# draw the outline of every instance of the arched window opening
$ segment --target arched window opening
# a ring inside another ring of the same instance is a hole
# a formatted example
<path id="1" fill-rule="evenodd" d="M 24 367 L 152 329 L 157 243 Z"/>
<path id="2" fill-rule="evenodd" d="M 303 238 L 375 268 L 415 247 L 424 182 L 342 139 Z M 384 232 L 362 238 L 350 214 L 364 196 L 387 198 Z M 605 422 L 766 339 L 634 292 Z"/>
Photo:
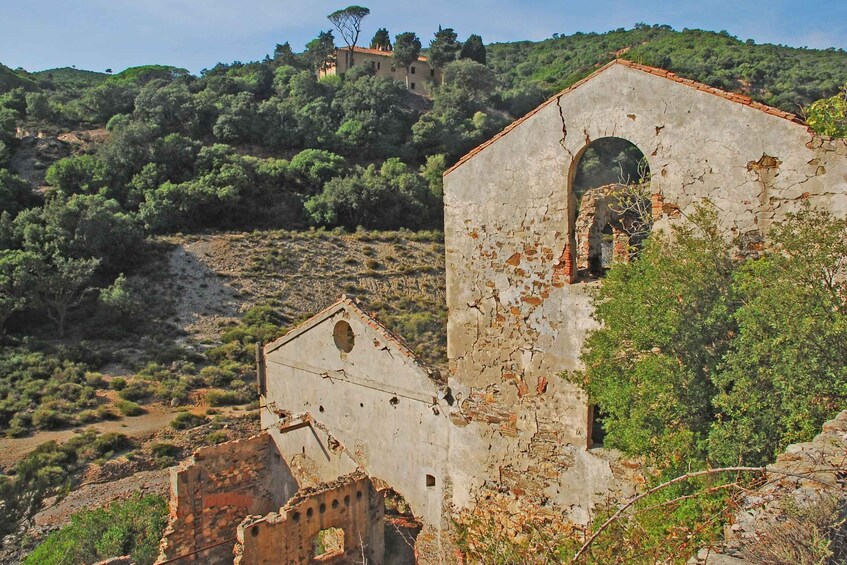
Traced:
<path id="1" fill-rule="evenodd" d="M 344 530 L 337 528 L 328 528 L 319 531 L 313 540 L 313 559 L 320 561 L 328 560 L 343 555 L 345 550 L 345 535 Z"/>
<path id="2" fill-rule="evenodd" d="M 570 274 L 572 281 L 589 280 L 599 277 L 616 261 L 627 261 L 634 256 L 652 227 L 652 209 L 650 195 L 650 169 L 644 154 L 632 143 L 620 138 L 609 137 L 595 140 L 583 152 L 576 166 L 572 181 L 571 216 L 571 230 L 569 237 L 574 249 L 574 272 Z"/>

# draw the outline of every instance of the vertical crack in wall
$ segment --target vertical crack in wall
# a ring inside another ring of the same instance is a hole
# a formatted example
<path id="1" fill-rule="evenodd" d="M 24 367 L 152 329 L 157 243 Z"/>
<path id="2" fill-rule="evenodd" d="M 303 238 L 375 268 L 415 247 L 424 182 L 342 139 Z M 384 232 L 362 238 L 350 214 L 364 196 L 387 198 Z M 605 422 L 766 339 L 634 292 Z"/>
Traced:
<path id="1" fill-rule="evenodd" d="M 561 96 L 556 99 L 556 103 L 558 111 L 562 126 L 562 137 L 559 143 L 571 158 L 571 162 L 575 160 L 575 157 L 571 151 L 567 148 L 566 143 L 566 139 L 568 134 L 566 122 L 564 117 L 563 110 L 561 106 Z"/>

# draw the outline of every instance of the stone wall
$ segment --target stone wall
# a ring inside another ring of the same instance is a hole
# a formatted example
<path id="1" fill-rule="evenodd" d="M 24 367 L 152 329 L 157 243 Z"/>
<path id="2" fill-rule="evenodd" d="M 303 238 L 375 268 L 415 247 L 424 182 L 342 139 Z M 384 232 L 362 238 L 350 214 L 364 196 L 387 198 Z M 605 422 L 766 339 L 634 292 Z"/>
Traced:
<path id="1" fill-rule="evenodd" d="M 847 140 L 820 139 L 786 113 L 660 71 L 622 62 L 612 64 L 548 102 L 469 155 L 445 174 L 445 240 L 447 271 L 449 384 L 458 403 L 452 407 L 449 456 L 454 505 L 462 509 L 481 488 L 505 489 L 520 476 L 535 496 L 570 511 L 575 520 L 587 520 L 591 507 L 611 493 L 625 490 L 610 454 L 588 449 L 589 410 L 583 392 L 557 375 L 580 367 L 579 356 L 586 333 L 596 327 L 590 299 L 593 283 L 576 282 L 575 197 L 571 188 L 578 160 L 593 139 L 620 137 L 636 145 L 649 161 L 656 227 L 663 228 L 684 218 L 705 200 L 714 204 L 727 239 L 739 235 L 758 242 L 771 225 L 806 202 L 843 216 L 847 210 Z M 539 441 L 553 446 L 555 466 L 540 459 Z"/>
<path id="2" fill-rule="evenodd" d="M 324 564 L 363 563 L 379 565 L 383 562 L 384 546 L 384 502 L 382 492 L 378 492 L 364 474 L 355 473 L 314 489 L 305 489 L 278 511 L 261 517 L 251 515 L 238 526 L 235 564 L 240 565 L 281 564 L 297 565 L 320 562 Z M 315 541 L 319 531 L 335 528 L 343 530 L 343 546 L 336 552 L 322 555 L 316 559 Z"/>
<path id="3" fill-rule="evenodd" d="M 823 425 L 822 432 L 811 441 L 789 446 L 768 469 L 766 484 L 745 497 L 732 525 L 726 529 L 726 546 L 720 549 L 721 554 L 742 559 L 738 563 L 748 564 L 777 561 L 780 555 L 802 561 L 800 548 L 812 546 L 820 549 L 823 544 L 814 542 L 814 534 L 827 534 L 840 540 L 841 553 L 831 557 L 832 561 L 840 563 L 847 558 L 847 474 L 847 411 L 843 411 L 837 417 Z M 704 549 L 693 562 L 718 563 L 715 553 Z M 836 524 L 835 530 L 827 532 L 827 525 Z"/>
<path id="4" fill-rule="evenodd" d="M 205 563 L 231 563 L 236 527 L 249 514 L 264 514 L 280 507 L 297 491 L 298 486 L 291 474 L 286 463 L 267 434 L 261 434 L 253 437 L 197 450 L 192 457 L 171 471 L 170 519 L 162 541 L 160 560 L 186 556 L 182 561 L 199 561 Z"/>

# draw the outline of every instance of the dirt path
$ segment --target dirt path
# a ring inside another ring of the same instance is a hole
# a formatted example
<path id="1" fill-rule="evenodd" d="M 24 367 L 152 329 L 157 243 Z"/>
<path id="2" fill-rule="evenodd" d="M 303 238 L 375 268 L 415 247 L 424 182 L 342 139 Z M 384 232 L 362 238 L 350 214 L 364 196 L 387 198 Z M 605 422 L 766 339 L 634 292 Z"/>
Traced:
<path id="1" fill-rule="evenodd" d="M 157 404 L 145 405 L 147 412 L 139 416 L 122 418 L 121 420 L 97 422 L 88 426 L 54 431 L 43 431 L 27 437 L 19 438 L 6 438 L 0 439 L 0 468 L 7 468 L 12 466 L 42 443 L 52 440 L 62 442 L 87 429 L 92 429 L 102 433 L 111 432 L 119 432 L 131 437 L 140 437 L 152 434 L 169 424 L 176 414 L 176 410 Z"/>

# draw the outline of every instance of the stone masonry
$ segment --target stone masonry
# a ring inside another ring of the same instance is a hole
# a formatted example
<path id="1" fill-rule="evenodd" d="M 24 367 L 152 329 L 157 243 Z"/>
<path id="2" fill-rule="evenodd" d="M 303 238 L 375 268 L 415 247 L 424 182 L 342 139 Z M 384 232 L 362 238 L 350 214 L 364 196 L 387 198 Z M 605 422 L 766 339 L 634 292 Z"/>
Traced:
<path id="1" fill-rule="evenodd" d="M 553 98 L 475 150 L 445 173 L 445 239 L 447 271 L 449 386 L 456 401 L 450 411 L 449 466 L 453 508 L 465 509 L 488 490 L 508 490 L 560 508 L 577 521 L 588 520 L 593 506 L 610 496 L 625 495 L 628 488 L 612 455 L 601 449 L 590 449 L 590 411 L 582 390 L 558 377 L 562 372 L 580 368 L 579 356 L 586 333 L 597 326 L 592 316 L 591 291 L 598 282 L 577 277 L 576 197 L 572 189 L 577 163 L 590 142 L 609 136 L 633 142 L 648 160 L 655 229 L 683 220 L 698 205 L 709 201 L 715 208 L 727 239 L 740 236 L 758 246 L 772 225 L 806 202 L 842 216 L 847 212 L 847 141 L 818 137 L 792 115 L 660 70 L 617 60 Z"/>
<path id="2" fill-rule="evenodd" d="M 238 526 L 235 565 L 277 564 L 297 565 L 316 561 L 314 540 L 320 531 L 335 528 L 343 531 L 340 548 L 335 552 L 319 556 L 320 562 L 325 564 L 362 562 L 379 565 L 383 562 L 384 544 L 384 504 L 382 492 L 378 492 L 365 474 L 357 472 L 313 489 L 305 489 L 278 511 L 262 517 L 249 517 Z"/>
<path id="3" fill-rule="evenodd" d="M 265 514 L 282 506 L 297 490 L 298 486 L 287 466 L 267 434 L 197 450 L 191 458 L 171 470 L 170 520 L 162 541 L 160 560 L 186 556 L 180 561 L 198 561 L 204 563 L 231 563 L 236 527 L 249 514 Z"/>

